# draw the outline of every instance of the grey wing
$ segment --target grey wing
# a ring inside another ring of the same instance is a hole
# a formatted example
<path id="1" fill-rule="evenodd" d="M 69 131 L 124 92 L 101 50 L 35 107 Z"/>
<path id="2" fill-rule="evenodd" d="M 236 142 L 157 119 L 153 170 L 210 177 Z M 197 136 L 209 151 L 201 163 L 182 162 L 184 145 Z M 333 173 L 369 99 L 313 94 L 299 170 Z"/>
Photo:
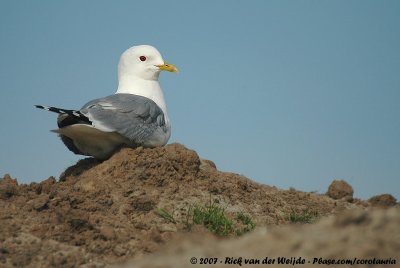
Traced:
<path id="1" fill-rule="evenodd" d="M 163 111 L 159 108 L 155 102 L 145 97 L 131 94 L 116 94 L 103 98 L 94 100 L 84 105 L 80 111 L 84 115 L 89 118 L 93 126 L 100 130 L 107 132 L 116 132 L 128 138 L 133 144 L 143 144 L 153 133 L 161 131 L 167 134 L 168 128 L 166 124 Z"/>

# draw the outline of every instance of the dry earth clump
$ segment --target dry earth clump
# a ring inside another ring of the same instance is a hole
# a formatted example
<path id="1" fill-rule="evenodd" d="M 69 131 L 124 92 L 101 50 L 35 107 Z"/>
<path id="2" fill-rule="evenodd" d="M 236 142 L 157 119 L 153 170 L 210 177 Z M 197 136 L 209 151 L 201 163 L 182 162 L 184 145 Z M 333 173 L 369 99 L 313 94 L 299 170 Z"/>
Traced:
<path id="1" fill-rule="evenodd" d="M 353 199 L 353 190 L 352 186 L 345 181 L 343 180 L 334 180 L 329 187 L 327 193 L 328 196 L 334 199 L 344 199 L 348 201 L 352 201 Z"/>

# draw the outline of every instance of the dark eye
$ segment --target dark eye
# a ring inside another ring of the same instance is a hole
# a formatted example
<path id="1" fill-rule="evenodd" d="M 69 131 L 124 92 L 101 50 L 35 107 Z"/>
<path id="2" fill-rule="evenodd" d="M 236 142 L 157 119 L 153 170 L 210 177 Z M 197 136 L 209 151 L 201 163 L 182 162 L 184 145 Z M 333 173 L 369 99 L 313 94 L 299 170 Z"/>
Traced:
<path id="1" fill-rule="evenodd" d="M 138 58 L 142 61 L 146 61 L 146 57 L 145 56 L 141 56 Z"/>

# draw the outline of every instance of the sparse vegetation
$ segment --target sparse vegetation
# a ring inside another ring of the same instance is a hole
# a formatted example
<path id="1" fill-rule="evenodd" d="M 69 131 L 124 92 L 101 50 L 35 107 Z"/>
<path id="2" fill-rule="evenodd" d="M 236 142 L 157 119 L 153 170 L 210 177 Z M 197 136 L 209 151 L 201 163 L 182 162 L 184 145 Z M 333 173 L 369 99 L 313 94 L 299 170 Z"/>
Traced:
<path id="1" fill-rule="evenodd" d="M 216 234 L 221 236 L 225 236 L 233 232 L 234 225 L 233 220 L 229 219 L 225 213 L 225 209 L 219 206 L 214 202 L 210 202 L 210 204 L 206 206 L 201 206 L 197 205 L 193 207 L 192 219 L 193 223 L 203 225 L 212 232 Z"/>
<path id="2" fill-rule="evenodd" d="M 293 209 L 292 209 L 290 213 L 285 216 L 285 220 L 291 223 L 301 223 L 305 224 L 314 223 L 318 220 L 319 216 L 318 212 L 314 211 L 312 211 L 309 209 L 304 209 L 303 211 L 299 212 L 298 212 Z"/>
<path id="3" fill-rule="evenodd" d="M 240 236 L 241 235 L 248 232 L 252 231 L 255 227 L 255 225 L 251 218 L 247 215 L 242 212 L 238 212 L 236 216 L 236 221 L 237 219 L 238 223 L 241 223 L 242 227 L 238 227 L 235 231 L 236 235 Z"/>
<path id="4" fill-rule="evenodd" d="M 255 228 L 255 224 L 252 220 L 250 216 L 242 212 L 236 213 L 236 216 L 231 216 L 226 212 L 224 208 L 214 201 L 210 201 L 207 205 L 197 205 L 197 204 L 189 206 L 187 211 L 185 220 L 181 223 L 186 230 L 191 230 L 194 224 L 202 225 L 215 234 L 219 236 L 227 236 L 233 234 L 239 236 L 251 231 Z M 171 214 L 164 209 L 157 208 L 156 213 L 170 222 L 177 224 L 177 222 Z"/>
<path id="5" fill-rule="evenodd" d="M 176 224 L 177 223 L 172 214 L 168 212 L 164 209 L 160 208 L 156 208 L 155 212 L 160 216 L 169 222 Z"/>

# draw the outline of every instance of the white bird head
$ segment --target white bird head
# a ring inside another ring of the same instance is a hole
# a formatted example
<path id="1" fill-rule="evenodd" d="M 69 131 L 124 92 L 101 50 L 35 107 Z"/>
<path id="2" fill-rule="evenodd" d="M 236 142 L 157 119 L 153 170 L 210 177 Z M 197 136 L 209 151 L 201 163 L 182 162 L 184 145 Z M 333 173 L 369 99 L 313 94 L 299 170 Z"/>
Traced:
<path id="1" fill-rule="evenodd" d="M 138 46 L 134 46 L 126 50 L 121 56 L 120 61 L 118 67 L 118 76 L 120 81 L 124 76 L 127 76 L 135 79 L 154 80 L 158 80 L 159 75 L 162 70 L 173 72 L 178 72 L 178 69 L 173 65 L 165 62 L 162 57 L 159 51 L 155 48 L 149 45 L 140 45 Z"/>

